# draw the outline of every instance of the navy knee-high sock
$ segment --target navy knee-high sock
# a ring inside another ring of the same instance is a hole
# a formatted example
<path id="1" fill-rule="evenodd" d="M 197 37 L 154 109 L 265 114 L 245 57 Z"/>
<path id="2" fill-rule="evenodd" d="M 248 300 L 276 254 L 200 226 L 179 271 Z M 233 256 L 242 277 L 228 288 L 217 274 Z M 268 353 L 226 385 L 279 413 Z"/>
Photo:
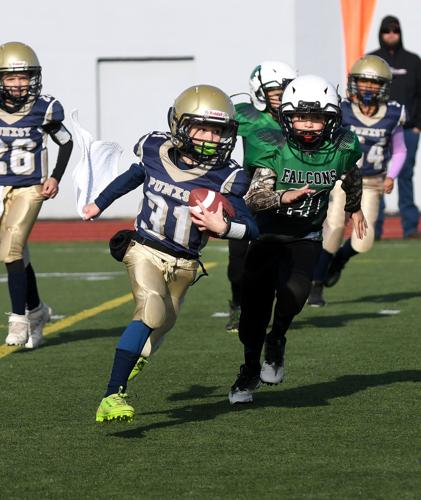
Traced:
<path id="1" fill-rule="evenodd" d="M 327 279 L 327 275 L 330 264 L 333 258 L 333 254 L 322 249 L 317 266 L 314 272 L 313 281 L 318 282 L 324 283 Z"/>
<path id="2" fill-rule="evenodd" d="M 40 299 L 38 291 L 36 278 L 35 273 L 30 262 L 25 269 L 27 280 L 27 293 L 26 302 L 28 310 L 32 310 L 36 308 L 40 305 Z"/>
<path id="3" fill-rule="evenodd" d="M 23 259 L 21 259 L 10 263 L 6 263 L 6 267 L 8 276 L 8 285 L 11 302 L 12 312 L 21 315 L 25 315 L 26 300 L 27 292 L 27 279 Z"/>
<path id="4" fill-rule="evenodd" d="M 346 240 L 338 251 L 336 255 L 341 260 L 345 263 L 346 262 L 351 258 L 359 253 L 360 252 L 358 252 L 354 250 L 351 244 L 351 239 L 347 239 L 349 240 Z"/>
<path id="5" fill-rule="evenodd" d="M 139 357 L 146 342 L 153 330 L 146 325 L 142 321 L 134 320 L 128 326 L 123 333 L 117 345 L 112 369 L 110 378 L 105 395 L 106 398 L 108 395 L 118 393 L 120 389 L 126 391 L 127 380 Z"/>

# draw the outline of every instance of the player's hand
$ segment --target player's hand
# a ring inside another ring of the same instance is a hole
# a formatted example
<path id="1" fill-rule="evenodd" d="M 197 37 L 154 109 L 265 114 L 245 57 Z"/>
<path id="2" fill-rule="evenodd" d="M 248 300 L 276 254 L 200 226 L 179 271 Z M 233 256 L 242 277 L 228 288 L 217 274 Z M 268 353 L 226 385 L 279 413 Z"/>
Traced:
<path id="1" fill-rule="evenodd" d="M 386 177 L 384 181 L 384 192 L 385 194 L 389 194 L 392 192 L 394 185 L 394 179 L 390 177 Z"/>
<path id="2" fill-rule="evenodd" d="M 58 193 L 59 189 L 58 185 L 58 181 L 54 178 L 50 177 L 43 183 L 41 192 L 42 196 L 46 198 L 47 199 L 53 199 Z"/>
<path id="3" fill-rule="evenodd" d="M 421 129 L 417 127 L 413 127 L 412 130 L 415 134 L 420 134 L 421 130 Z"/>
<path id="4" fill-rule="evenodd" d="M 198 201 L 197 204 L 200 208 L 202 212 L 198 212 L 194 207 L 189 207 L 190 212 L 193 223 L 197 225 L 199 231 L 208 231 L 213 232 L 219 234 L 224 233 L 228 227 L 227 223 L 224 219 L 223 214 L 223 205 L 220 201 L 216 212 L 211 212 L 205 208 L 203 204 Z"/>
<path id="5" fill-rule="evenodd" d="M 314 189 L 309 189 L 309 184 L 306 184 L 305 186 L 299 189 L 291 190 L 284 192 L 281 197 L 281 204 L 289 204 L 299 200 L 303 198 L 308 197 L 317 191 Z"/>
<path id="6" fill-rule="evenodd" d="M 92 219 L 96 217 L 100 214 L 101 211 L 98 206 L 94 203 L 90 203 L 90 204 L 85 205 L 82 210 L 84 215 L 82 220 L 88 220 Z"/>
<path id="7" fill-rule="evenodd" d="M 367 234 L 367 230 L 368 226 L 362 210 L 360 208 L 360 210 L 351 214 L 351 218 L 353 223 L 353 227 L 358 239 L 363 239 Z"/>

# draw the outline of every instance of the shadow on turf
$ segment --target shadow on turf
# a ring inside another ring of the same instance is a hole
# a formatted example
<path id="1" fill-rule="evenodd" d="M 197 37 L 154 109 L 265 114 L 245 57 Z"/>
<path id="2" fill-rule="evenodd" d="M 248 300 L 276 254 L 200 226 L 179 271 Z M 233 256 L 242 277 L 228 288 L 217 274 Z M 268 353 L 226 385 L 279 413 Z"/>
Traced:
<path id="1" fill-rule="evenodd" d="M 344 326 L 353 321 L 356 321 L 370 319 L 384 319 L 388 317 L 385 315 L 381 315 L 378 313 L 367 312 L 365 313 L 354 313 L 323 316 L 313 316 L 303 319 L 297 320 L 292 324 L 291 329 L 300 329 L 309 325 L 314 327 L 327 328 L 335 328 Z"/>
<path id="2" fill-rule="evenodd" d="M 123 327 L 108 329 L 101 329 L 65 331 L 45 337 L 45 343 L 40 346 L 37 350 L 71 342 L 86 341 L 95 338 L 114 337 L 118 339 L 125 327 Z M 13 354 L 16 355 L 20 355 L 35 352 L 31 349 L 20 349 Z"/>
<path id="3" fill-rule="evenodd" d="M 336 398 L 350 396 L 356 393 L 370 388 L 389 385 L 402 382 L 421 382 L 421 370 L 404 370 L 400 371 L 363 375 L 347 375 L 339 377 L 333 381 L 314 384 L 284 390 L 280 387 L 269 391 L 259 390 L 254 397 L 254 404 L 250 405 L 231 406 L 228 401 L 226 395 L 221 400 L 194 405 L 190 404 L 177 408 L 158 412 L 150 412 L 143 415 L 166 415 L 166 420 L 135 428 L 109 433 L 110 436 L 129 439 L 146 437 L 147 432 L 193 422 L 212 420 L 219 416 L 232 412 L 243 411 L 252 411 L 264 407 L 295 408 L 325 406 L 329 405 L 329 401 Z M 217 388 L 194 385 L 188 391 L 171 396 L 169 400 L 181 400 L 202 395 L 206 398 Z M 219 394 L 212 397 L 220 397 Z M 173 419 L 168 422 L 167 418 Z M 138 418 L 142 418 L 142 413 Z"/>
<path id="4" fill-rule="evenodd" d="M 398 302 L 403 300 L 407 300 L 418 297 L 421 297 L 421 292 L 396 292 L 383 295 L 373 295 L 355 298 L 351 300 L 335 301 L 330 302 L 333 304 L 360 303 L 391 303 Z"/>

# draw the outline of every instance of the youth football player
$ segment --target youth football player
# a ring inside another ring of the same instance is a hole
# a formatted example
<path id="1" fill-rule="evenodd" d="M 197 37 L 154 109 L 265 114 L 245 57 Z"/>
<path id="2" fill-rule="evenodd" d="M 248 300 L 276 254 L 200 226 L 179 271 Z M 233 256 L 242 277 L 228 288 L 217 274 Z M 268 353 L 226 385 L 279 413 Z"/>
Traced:
<path id="1" fill-rule="evenodd" d="M 392 73 L 387 63 L 378 56 L 368 54 L 355 62 L 350 71 L 347 88 L 348 98 L 342 102 L 342 125 L 357 134 L 363 153 L 361 164 L 361 173 L 363 178 L 362 209 L 366 217 L 368 226 L 367 237 L 360 241 L 355 232 L 342 244 L 346 223 L 346 214 L 344 210 L 345 196 L 339 181 L 332 192 L 327 218 L 324 225 L 323 248 L 315 274 L 313 286 L 307 304 L 316 307 L 325 306 L 323 294 L 324 286 L 330 287 L 336 284 L 346 263 L 354 256 L 368 251 L 374 246 L 375 226 L 383 193 L 391 194 L 396 179 L 405 162 L 406 150 L 402 125 L 405 120 L 405 108 L 396 102 L 389 101 Z"/>
<path id="2" fill-rule="evenodd" d="M 27 244 L 28 239 L 43 202 L 56 196 L 59 184 L 71 154 L 73 144 L 71 135 L 63 125 L 64 115 L 63 108 L 59 101 L 48 95 L 41 95 L 41 67 L 36 54 L 29 46 L 18 42 L 9 42 L 0 46 L 0 188 L 2 193 L 0 211 L 0 261 L 5 262 L 8 278 L 8 284 L 12 311 L 9 317 L 6 341 L 7 345 L 23 345 L 28 348 L 37 348 L 43 341 L 42 331 L 45 324 L 50 318 L 50 308 L 40 300 L 35 274 L 29 259 Z M 56 166 L 49 177 L 48 171 L 47 156 L 47 139 L 49 135 L 59 148 Z"/>
<path id="3" fill-rule="evenodd" d="M 234 119 L 234 107 L 229 97 L 218 88 L 206 85 L 199 85 L 187 89 L 177 98 L 169 114 L 170 133 L 153 132 L 141 138 L 134 149 L 140 161 L 112 182 L 93 203 L 85 207 L 85 219 L 96 217 L 117 198 L 142 185 L 143 199 L 136 223 L 137 231 L 123 259 L 128 271 L 135 302 L 135 315 L 118 342 L 108 387 L 97 411 L 96 418 L 98 422 L 113 420 L 132 420 L 135 409 L 127 403 L 125 394 L 128 378 L 139 358 L 148 358 L 160 345 L 164 336 L 174 325 L 181 303 L 188 288 L 194 282 L 199 263 L 200 251 L 207 242 L 208 232 L 216 233 L 219 237 L 250 240 L 257 237 L 257 227 L 243 200 L 249 181 L 243 169 L 229 158 L 236 141 L 237 123 Z M 210 212 L 200 203 L 201 214 L 188 207 L 189 193 L 196 188 L 205 188 L 225 194 L 237 211 L 234 220 L 224 216 L 221 203 L 216 213 Z"/>
<path id="4" fill-rule="evenodd" d="M 275 61 L 265 61 L 252 70 L 249 80 L 249 86 L 251 102 L 247 103 L 239 103 L 235 105 L 236 119 L 239 123 L 238 135 L 242 137 L 244 150 L 243 165 L 251 178 L 253 174 L 247 163 L 247 156 L 248 138 L 258 130 L 264 130 L 262 134 L 258 136 L 258 142 L 266 143 L 266 147 L 270 144 L 276 145 L 281 141 L 281 127 L 277 117 L 278 109 L 280 105 L 283 92 L 287 84 L 296 77 L 296 71 L 286 63 Z M 229 303 L 229 319 L 226 325 L 227 332 L 237 333 L 240 314 L 241 292 L 241 281 L 243 273 L 245 257 L 248 247 L 248 242 L 243 240 L 230 240 L 228 244 L 229 250 L 229 259 L 227 272 L 231 287 L 231 299 Z"/>
<path id="5" fill-rule="evenodd" d="M 229 394 L 231 404 L 253 402 L 253 391 L 262 383 L 279 384 L 284 378 L 284 356 L 287 332 L 295 316 L 302 310 L 310 291 L 313 274 L 321 250 L 322 226 L 326 215 L 330 192 L 339 178 L 343 178 L 343 186 L 347 196 L 346 210 L 350 212 L 358 238 L 362 238 L 365 231 L 365 218 L 360 208 L 361 192 L 361 176 L 356 164 L 361 154 L 357 137 L 351 132 L 340 127 L 339 96 L 333 86 L 322 78 L 312 75 L 305 75 L 293 80 L 284 91 L 280 112 L 280 118 L 286 139 L 275 150 L 271 149 L 265 152 L 256 150 L 256 156 L 251 161 L 255 171 L 249 191 L 246 196 L 247 203 L 255 212 L 260 234 L 259 239 L 251 243 L 246 259 L 239 331 L 239 337 L 244 347 L 244 362 Z M 266 334 L 275 296 L 276 300 L 272 330 Z M 264 362 L 261 366 L 261 353 L 265 343 Z"/>

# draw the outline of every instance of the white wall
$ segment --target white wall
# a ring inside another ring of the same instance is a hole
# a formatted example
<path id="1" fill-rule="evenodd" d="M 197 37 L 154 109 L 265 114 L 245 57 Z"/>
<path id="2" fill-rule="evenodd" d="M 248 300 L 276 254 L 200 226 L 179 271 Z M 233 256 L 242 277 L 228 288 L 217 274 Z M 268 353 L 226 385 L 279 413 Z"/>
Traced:
<path id="1" fill-rule="evenodd" d="M 251 0 L 214 0 L 210 3 L 203 3 L 192 0 L 157 0 L 153 2 L 96 0 L 62 3 L 52 0 L 37 2 L 21 0 L 15 21 L 2 23 L 1 41 L 21 41 L 33 46 L 43 66 L 44 91 L 60 99 L 68 115 L 72 109 L 78 108 L 80 123 L 95 135 L 97 120 L 97 91 L 96 70 L 98 58 L 129 57 L 194 57 L 196 82 L 217 85 L 230 94 L 247 90 L 248 76 L 255 65 L 265 59 L 279 59 L 296 66 L 302 74 L 310 72 L 318 73 L 337 83 L 344 82 L 343 42 L 339 0 L 268 0 L 258 3 Z M 412 0 L 400 0 L 398 5 L 390 0 L 379 0 L 367 49 L 377 47 L 376 35 L 380 19 L 386 14 L 394 13 L 402 20 L 406 48 L 421 54 L 421 39 L 417 40 L 416 35 L 421 23 L 421 12 Z M 68 170 L 62 182 L 60 197 L 44 204 L 40 217 L 76 217 L 72 188 L 69 173 L 77 162 L 79 152 L 76 145 Z M 133 111 L 132 98 L 124 90 L 124 81 L 115 81 L 115 105 L 121 112 L 121 127 L 125 126 L 124 117 Z M 104 215 L 134 215 L 132 205 L 122 203 L 117 214 L 112 207 Z M 136 129 L 123 132 L 131 147 L 145 130 Z M 55 158 L 55 145 L 50 143 L 51 168 Z M 417 196 L 421 197 L 421 180 L 417 177 Z M 129 165 L 122 164 L 120 170 L 125 170 Z M 167 84 L 171 89 L 171 74 Z"/>

